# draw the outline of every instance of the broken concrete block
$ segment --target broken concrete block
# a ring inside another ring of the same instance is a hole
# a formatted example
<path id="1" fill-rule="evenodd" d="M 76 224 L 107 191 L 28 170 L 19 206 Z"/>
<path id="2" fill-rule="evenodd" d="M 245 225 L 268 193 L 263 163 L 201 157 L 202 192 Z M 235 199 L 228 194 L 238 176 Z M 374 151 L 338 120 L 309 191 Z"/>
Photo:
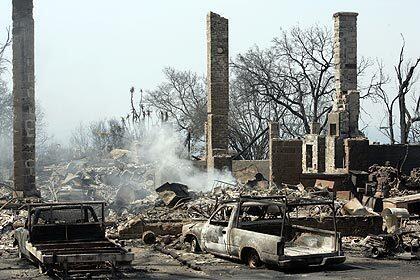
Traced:
<path id="1" fill-rule="evenodd" d="M 366 216 L 370 214 L 370 212 L 361 204 L 357 198 L 354 198 L 352 199 L 344 205 L 342 209 L 346 214 L 360 216 Z"/>
<path id="2" fill-rule="evenodd" d="M 166 182 L 166 183 L 156 189 L 156 191 L 162 199 L 164 201 L 165 205 L 169 207 L 173 207 L 178 204 L 184 201 L 190 200 L 190 196 L 188 192 L 188 188 L 186 185 L 175 183 L 170 183 Z"/>
<path id="3" fill-rule="evenodd" d="M 131 155 L 131 151 L 122 149 L 115 149 L 110 152 L 110 156 L 115 160 L 129 157 Z"/>
<path id="4" fill-rule="evenodd" d="M 315 183 L 315 188 L 322 190 L 324 189 L 328 189 L 333 190 L 336 182 L 328 180 L 317 179 Z"/>
<path id="5" fill-rule="evenodd" d="M 118 235 L 122 238 L 140 238 L 145 231 L 145 224 L 144 220 L 140 217 L 135 217 L 128 222 L 128 224 L 124 225 L 120 225 L 118 228 Z"/>
<path id="6" fill-rule="evenodd" d="M 143 220 L 142 218 L 138 216 L 129 221 L 128 224 L 119 226 L 118 229 L 118 235 L 120 239 L 138 238 L 142 238 L 144 233 L 148 231 L 152 232 L 155 236 L 170 235 L 179 235 L 182 231 L 182 227 L 184 223 L 180 221 L 159 221 L 161 222 L 147 221 Z"/>

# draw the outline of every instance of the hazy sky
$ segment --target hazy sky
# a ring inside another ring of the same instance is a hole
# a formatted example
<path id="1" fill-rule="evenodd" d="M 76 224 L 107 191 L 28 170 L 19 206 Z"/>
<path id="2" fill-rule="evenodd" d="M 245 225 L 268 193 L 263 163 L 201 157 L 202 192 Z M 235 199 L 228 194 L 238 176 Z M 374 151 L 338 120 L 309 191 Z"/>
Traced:
<path id="1" fill-rule="evenodd" d="M 181 70 L 188 69 L 204 74 L 206 65 L 206 15 L 210 10 L 229 18 L 231 57 L 255 45 L 263 47 L 270 45 L 272 38 L 278 35 L 280 29 L 299 24 L 304 27 L 317 23 L 332 26 L 332 13 L 339 11 L 358 11 L 358 55 L 383 59 L 390 72 L 396 60 L 401 43 L 400 33 L 404 34 L 407 46 L 407 57 L 420 55 L 420 19 L 419 15 L 420 1 L 416 0 L 358 0 L 308 0 L 304 1 L 258 0 L 119 0 L 34 0 L 34 11 L 36 38 L 36 96 L 45 111 L 49 132 L 63 142 L 80 122 L 86 123 L 100 118 L 125 115 L 129 110 L 129 88 L 133 86 L 145 89 L 153 89 L 162 79 L 162 69 L 169 65 Z M 11 25 L 11 0 L 0 0 L 0 40 L 4 40 L 6 27 Z M 373 124 L 382 117 L 376 113 L 368 131 L 370 137 L 377 139 L 382 138 Z M 369 112 L 380 112 L 374 105 L 369 105 Z"/>

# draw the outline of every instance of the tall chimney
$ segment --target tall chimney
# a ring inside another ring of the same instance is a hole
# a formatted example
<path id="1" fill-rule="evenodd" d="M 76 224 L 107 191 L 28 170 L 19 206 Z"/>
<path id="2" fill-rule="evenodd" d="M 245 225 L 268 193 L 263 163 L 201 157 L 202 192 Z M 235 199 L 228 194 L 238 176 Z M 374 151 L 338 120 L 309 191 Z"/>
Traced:
<path id="1" fill-rule="evenodd" d="M 334 21 L 334 53 L 335 75 L 335 80 L 336 92 L 334 102 L 333 111 L 342 111 L 343 113 L 340 119 L 340 128 L 339 133 L 343 133 L 349 137 L 354 137 L 360 135 L 358 127 L 358 121 L 360 112 L 359 93 L 357 89 L 357 13 L 349 12 L 338 12 L 333 15 Z"/>
<path id="2" fill-rule="evenodd" d="M 12 32 L 13 38 L 13 109 L 14 113 L 13 126 L 14 177 L 14 185 L 17 197 L 39 196 L 35 183 L 35 105 L 34 82 L 34 31 L 33 8 L 33 0 L 13 0 L 13 28 Z"/>
<path id="3" fill-rule="evenodd" d="M 228 38 L 228 20 L 215 13 L 211 12 L 207 16 L 207 125 L 207 138 L 207 166 L 208 170 L 226 168 L 231 169 L 231 158 L 228 154 L 228 124 L 229 102 L 229 61 Z"/>
<path id="4" fill-rule="evenodd" d="M 335 76 L 336 90 L 337 94 L 345 94 L 350 90 L 357 90 L 357 18 L 358 14 L 356 13 L 344 12 L 334 13 L 334 52 Z"/>

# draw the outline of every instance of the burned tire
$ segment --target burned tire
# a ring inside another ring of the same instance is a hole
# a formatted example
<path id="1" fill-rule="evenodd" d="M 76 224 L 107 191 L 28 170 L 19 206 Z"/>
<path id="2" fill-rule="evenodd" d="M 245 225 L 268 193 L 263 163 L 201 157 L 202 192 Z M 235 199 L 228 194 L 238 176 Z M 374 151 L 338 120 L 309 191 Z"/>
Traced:
<path id="1" fill-rule="evenodd" d="M 18 258 L 21 259 L 26 259 L 26 258 L 21 251 L 19 247 L 18 250 Z"/>
<path id="2" fill-rule="evenodd" d="M 260 258 L 256 250 L 250 250 L 247 255 L 247 256 L 246 260 L 248 265 L 251 269 L 255 269 L 261 267 L 262 263 Z"/>
<path id="3" fill-rule="evenodd" d="M 201 249 L 198 241 L 196 237 L 192 237 L 192 238 L 190 242 L 190 252 L 197 253 L 201 252 Z"/>
<path id="4" fill-rule="evenodd" d="M 142 239 L 144 243 L 150 245 L 155 243 L 156 241 L 156 237 L 154 233 L 155 232 L 149 231 L 145 231 L 142 235 Z"/>

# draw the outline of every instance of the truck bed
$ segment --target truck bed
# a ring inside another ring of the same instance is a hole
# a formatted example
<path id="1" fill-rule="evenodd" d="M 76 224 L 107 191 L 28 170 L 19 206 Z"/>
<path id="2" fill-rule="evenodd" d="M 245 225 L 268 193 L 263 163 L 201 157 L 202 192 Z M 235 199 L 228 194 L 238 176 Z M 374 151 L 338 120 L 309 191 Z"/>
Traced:
<path id="1" fill-rule="evenodd" d="M 104 239 L 106 240 L 94 241 L 76 241 L 48 242 L 34 243 L 26 242 L 26 249 L 43 264 L 60 264 L 65 263 L 69 264 L 74 263 L 100 262 L 109 261 L 113 263 L 124 262 L 132 262 L 134 255 L 110 240 Z"/>
<path id="2" fill-rule="evenodd" d="M 285 247 L 284 250 L 284 254 L 287 256 L 293 257 L 298 256 L 302 256 L 320 254 L 328 254 L 333 253 L 335 252 L 331 249 L 319 247 L 321 248 L 317 248 L 306 246 L 294 246 L 292 247 Z"/>

